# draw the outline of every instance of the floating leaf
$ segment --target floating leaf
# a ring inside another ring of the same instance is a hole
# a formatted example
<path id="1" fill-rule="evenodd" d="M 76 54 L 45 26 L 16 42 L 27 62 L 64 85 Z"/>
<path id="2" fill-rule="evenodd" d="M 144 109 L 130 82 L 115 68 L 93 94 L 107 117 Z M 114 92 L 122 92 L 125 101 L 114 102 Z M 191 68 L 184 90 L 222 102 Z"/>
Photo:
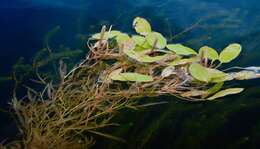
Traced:
<path id="1" fill-rule="evenodd" d="M 109 32 L 105 32 L 103 38 L 104 39 L 109 39 L 114 37 L 122 33 L 119 31 L 113 30 Z M 93 37 L 90 38 L 98 40 L 101 39 L 101 33 L 97 33 L 91 36 Z"/>
<path id="2" fill-rule="evenodd" d="M 201 60 L 197 57 L 190 57 L 192 58 L 188 58 L 182 59 L 178 58 L 172 62 L 170 63 L 169 64 L 169 65 L 174 66 L 187 64 L 200 61 Z"/>
<path id="3" fill-rule="evenodd" d="M 179 55 L 183 55 L 185 56 L 192 55 L 196 55 L 197 53 L 197 52 L 190 48 L 182 45 L 183 44 L 168 44 L 167 47 L 168 49 Z"/>
<path id="4" fill-rule="evenodd" d="M 218 55 L 217 51 L 212 48 L 207 46 L 204 46 L 200 48 L 199 53 L 200 56 L 203 56 L 203 58 L 207 58 L 212 60 L 213 61 L 217 60 L 219 56 Z"/>
<path id="5" fill-rule="evenodd" d="M 217 81 L 214 79 L 222 78 L 227 76 L 227 74 L 223 72 L 216 69 L 208 68 L 201 65 L 197 63 L 194 63 L 190 65 L 189 70 L 192 76 L 196 79 L 200 81 L 207 82 L 216 82 L 217 84 Z M 218 82 L 223 82 L 224 81 L 220 81 Z"/>
<path id="6" fill-rule="evenodd" d="M 138 58 L 138 53 L 133 50 L 124 49 L 124 51 L 123 49 L 124 54 L 133 59 L 137 60 Z"/>
<path id="7" fill-rule="evenodd" d="M 234 79 L 234 77 L 232 75 L 228 74 L 224 75 L 226 76 L 220 77 L 212 78 L 210 82 L 218 83 L 221 82 L 230 81 Z"/>
<path id="8" fill-rule="evenodd" d="M 123 52 L 129 57 L 139 62 L 146 63 L 150 63 L 159 61 L 164 59 L 167 58 L 167 54 L 155 56 L 150 56 L 145 54 L 151 51 L 150 49 L 140 50 L 141 51 L 136 51 L 136 49 L 132 50 L 130 50 L 124 49 Z"/>
<path id="9" fill-rule="evenodd" d="M 145 49 L 143 50 L 148 49 L 152 48 L 148 42 L 146 41 L 145 37 L 137 35 L 133 35 L 135 36 L 132 36 L 132 38 L 135 42 L 137 46 L 138 49 Z"/>
<path id="10" fill-rule="evenodd" d="M 150 33 L 146 36 L 146 38 L 147 42 L 151 45 L 149 46 L 154 46 L 155 42 L 156 42 L 156 43 L 155 47 L 161 49 L 165 48 L 166 44 L 167 44 L 167 40 L 163 37 L 163 35 L 157 32 L 152 32 Z"/>
<path id="11" fill-rule="evenodd" d="M 223 90 L 208 98 L 208 100 L 212 100 L 223 97 L 228 95 L 237 94 L 243 91 L 245 89 L 241 88 L 228 88 L 230 89 Z"/>
<path id="12" fill-rule="evenodd" d="M 146 41 L 145 37 L 137 35 L 133 35 L 135 36 L 132 36 L 132 38 L 135 42 L 137 45 L 142 46 L 145 42 Z"/>
<path id="13" fill-rule="evenodd" d="M 118 44 L 121 44 L 131 39 L 130 38 L 127 34 L 124 33 L 120 33 L 122 34 L 117 35 L 116 40 Z"/>
<path id="14" fill-rule="evenodd" d="M 139 46 L 136 46 L 134 50 L 136 53 L 141 54 L 146 54 L 151 52 L 152 50 L 151 49 L 147 49 Z"/>
<path id="15" fill-rule="evenodd" d="M 145 36 L 152 31 L 151 28 L 150 24 L 149 23 L 146 19 L 140 17 L 136 17 L 133 22 L 133 27 L 135 28 L 136 32 L 140 34 Z"/>
<path id="16" fill-rule="evenodd" d="M 147 42 L 149 41 L 145 41 L 145 42 L 142 46 L 143 48 L 148 49 L 152 49 L 152 46 Z"/>
<path id="17" fill-rule="evenodd" d="M 149 82 L 153 81 L 153 78 L 151 76 L 147 75 L 139 74 L 140 73 L 125 72 L 127 73 L 122 73 L 111 75 L 111 79 L 113 80 L 122 81 L 127 81 L 142 82 Z"/>
<path id="18" fill-rule="evenodd" d="M 196 79 L 200 81 L 207 82 L 208 82 L 212 79 L 211 78 L 209 74 L 207 69 L 201 65 L 197 63 L 194 63 L 190 65 L 189 70 L 190 74 Z"/>
<path id="19" fill-rule="evenodd" d="M 241 50 L 242 49 L 240 44 L 234 43 L 235 44 L 231 44 L 224 49 L 220 54 L 219 57 L 219 61 L 222 63 L 227 63 L 231 61 L 236 58 L 240 54 Z"/>
<path id="20" fill-rule="evenodd" d="M 225 77 L 227 74 L 219 70 L 210 68 L 206 68 L 211 78 L 212 79 Z"/>

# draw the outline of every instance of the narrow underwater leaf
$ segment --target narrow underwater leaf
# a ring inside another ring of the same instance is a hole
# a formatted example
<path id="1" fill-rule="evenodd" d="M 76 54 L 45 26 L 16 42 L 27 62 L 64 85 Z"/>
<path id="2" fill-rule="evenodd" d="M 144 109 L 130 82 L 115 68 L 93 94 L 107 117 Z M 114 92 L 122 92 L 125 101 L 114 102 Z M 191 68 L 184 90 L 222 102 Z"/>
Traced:
<path id="1" fill-rule="evenodd" d="M 241 72 L 237 72 L 233 73 L 233 77 L 237 80 L 245 80 L 254 79 L 259 77 L 256 72 L 252 71 L 239 71 Z"/>
<path id="2" fill-rule="evenodd" d="M 127 141 L 123 139 L 112 135 L 100 132 L 91 130 L 88 130 L 88 132 L 101 136 L 106 138 L 109 139 L 121 142 L 125 143 Z"/>
<path id="3" fill-rule="evenodd" d="M 239 68 L 242 69 L 250 71 L 259 72 L 260 72 L 260 67 L 256 66 L 249 66 L 251 67 Z"/>
<path id="4" fill-rule="evenodd" d="M 243 91 L 245 89 L 241 88 L 231 88 L 227 89 L 220 91 L 214 95 L 206 99 L 211 100 L 212 100 L 223 97 L 228 95 L 237 94 Z"/>
<path id="5" fill-rule="evenodd" d="M 194 63 L 189 66 L 189 71 L 192 76 L 193 77 L 198 80 L 201 81 L 205 82 L 209 82 L 211 79 L 210 75 L 209 74 L 207 69 L 201 65 L 197 63 Z"/>
<path id="6" fill-rule="evenodd" d="M 182 45 L 183 44 L 168 44 L 167 47 L 168 49 L 179 55 L 183 55 L 185 56 L 192 55 L 196 55 L 197 53 L 197 52 L 190 48 Z"/>
<path id="7" fill-rule="evenodd" d="M 172 56 L 172 53 L 170 51 L 161 49 L 155 49 L 157 50 L 153 50 L 155 51 L 167 54 L 171 54 Z"/>
<path id="8" fill-rule="evenodd" d="M 237 57 L 238 57 L 240 53 L 242 48 L 240 44 L 234 43 L 235 44 L 231 44 L 228 46 L 220 53 L 219 57 L 219 61 L 222 63 L 227 63 L 231 61 Z"/>
<path id="9" fill-rule="evenodd" d="M 145 36 L 152 31 L 151 26 L 147 20 L 143 18 L 140 17 L 136 17 L 133 22 L 133 26 L 137 33 L 138 33 Z"/>
<path id="10" fill-rule="evenodd" d="M 174 66 L 187 64 L 200 61 L 201 60 L 197 57 L 193 57 L 189 58 L 179 59 L 181 58 L 178 59 L 177 57 L 177 59 L 170 63 L 169 64 L 170 66 Z"/>
<path id="11" fill-rule="evenodd" d="M 207 58 L 212 60 L 213 61 L 217 60 L 219 56 L 216 50 L 212 48 L 207 46 L 204 46 L 200 48 L 199 51 L 199 55 L 202 56 L 204 57 L 202 58 Z"/>
<path id="12" fill-rule="evenodd" d="M 154 46 L 155 42 L 156 42 L 156 43 L 155 47 L 161 49 L 165 48 L 166 44 L 167 44 L 167 40 L 163 37 L 163 35 L 157 32 L 152 32 L 150 33 L 146 36 L 146 38 L 147 42 L 151 45 L 149 46 Z"/>
<path id="13" fill-rule="evenodd" d="M 109 39 L 114 37 L 122 33 L 119 31 L 113 30 L 109 32 L 105 32 L 103 38 L 104 39 Z M 93 34 L 91 38 L 94 39 L 98 40 L 101 39 L 101 33 L 95 33 L 97 34 Z"/>
<path id="14" fill-rule="evenodd" d="M 180 95 L 183 97 L 193 97 L 202 96 L 208 93 L 206 92 L 208 91 L 197 90 L 194 90 L 186 92 Z"/>
<path id="15" fill-rule="evenodd" d="M 223 87 L 224 83 L 225 82 L 221 82 L 216 84 L 215 85 L 207 90 L 207 94 L 201 97 L 204 98 L 208 97 L 208 96 L 213 94 L 217 92 Z"/>
<path id="16" fill-rule="evenodd" d="M 125 73 L 121 73 L 113 75 L 111 77 L 112 80 L 123 81 L 127 81 L 142 82 L 149 82 L 153 81 L 153 80 L 152 76 L 140 74 L 138 73 L 127 72 Z"/>

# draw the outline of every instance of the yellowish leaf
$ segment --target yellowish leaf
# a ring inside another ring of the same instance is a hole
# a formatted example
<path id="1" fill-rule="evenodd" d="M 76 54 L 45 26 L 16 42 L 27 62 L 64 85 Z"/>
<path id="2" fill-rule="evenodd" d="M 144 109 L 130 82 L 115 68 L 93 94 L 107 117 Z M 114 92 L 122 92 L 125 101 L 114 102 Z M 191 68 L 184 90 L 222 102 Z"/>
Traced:
<path id="1" fill-rule="evenodd" d="M 231 44 L 224 49 L 220 54 L 219 57 L 219 61 L 222 63 L 227 63 L 231 61 L 237 57 L 238 57 L 242 49 L 241 45 L 236 43 L 232 44 Z"/>
<path id="2" fill-rule="evenodd" d="M 140 17 L 136 17 L 133 22 L 133 26 L 137 33 L 138 33 L 145 36 L 152 31 L 151 27 L 149 23 L 146 19 Z"/>
<path id="3" fill-rule="evenodd" d="M 182 45 L 183 44 L 168 44 L 167 47 L 168 49 L 179 55 L 183 55 L 185 56 L 192 55 L 196 55 L 197 53 L 197 52 L 190 48 Z"/>
<path id="4" fill-rule="evenodd" d="M 214 95 L 208 98 L 208 100 L 212 100 L 223 97 L 228 95 L 237 94 L 243 91 L 245 89 L 241 88 L 230 88 L 228 89 L 227 89 L 220 91 Z"/>

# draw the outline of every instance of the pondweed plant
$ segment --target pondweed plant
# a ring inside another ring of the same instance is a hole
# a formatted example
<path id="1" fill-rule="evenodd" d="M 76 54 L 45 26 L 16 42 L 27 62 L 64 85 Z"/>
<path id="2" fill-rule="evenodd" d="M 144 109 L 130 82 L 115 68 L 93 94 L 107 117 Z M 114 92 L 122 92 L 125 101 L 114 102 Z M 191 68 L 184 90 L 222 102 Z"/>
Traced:
<path id="1" fill-rule="evenodd" d="M 224 82 L 235 80 L 242 80 L 258 78 L 260 76 L 258 72 L 258 67 L 237 68 L 242 71 L 231 72 L 218 70 L 220 66 L 233 60 L 241 53 L 241 46 L 236 43 L 230 44 L 219 53 L 215 50 L 207 46 L 201 47 L 198 52 L 181 44 L 175 43 L 167 43 L 167 40 L 161 33 L 153 31 L 147 20 L 138 17 L 133 20 L 133 26 L 138 35 L 131 35 L 103 26 L 101 32 L 91 36 L 87 44 L 89 51 L 86 56 L 87 57 L 69 71 L 65 63 L 61 60 L 58 70 L 60 79 L 55 81 L 48 81 L 37 72 L 38 82 L 44 86 L 43 90 L 41 91 L 28 87 L 27 95 L 20 101 L 15 96 L 12 101 L 12 106 L 15 112 L 18 126 L 21 132 L 21 140 L 12 143 L 6 146 L 12 148 L 19 148 L 38 149 L 71 148 L 75 149 L 88 148 L 95 144 L 95 136 L 97 135 L 120 141 L 124 140 L 103 132 L 102 128 L 119 125 L 112 122 L 112 118 L 122 109 L 127 108 L 131 108 L 135 109 L 147 105 L 140 105 L 139 99 L 143 97 L 158 96 L 167 94 L 179 97 L 181 99 L 191 101 L 207 101 L 242 92 L 244 88 L 224 88 Z"/>

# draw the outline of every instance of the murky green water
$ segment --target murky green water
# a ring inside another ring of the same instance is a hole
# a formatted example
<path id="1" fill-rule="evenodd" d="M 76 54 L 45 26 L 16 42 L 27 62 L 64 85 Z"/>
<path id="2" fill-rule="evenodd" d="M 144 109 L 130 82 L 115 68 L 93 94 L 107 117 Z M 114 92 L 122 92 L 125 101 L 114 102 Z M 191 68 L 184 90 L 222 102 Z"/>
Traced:
<path id="1" fill-rule="evenodd" d="M 74 60 L 70 61 L 72 65 L 82 58 L 87 50 L 86 45 L 86 37 L 100 30 L 102 25 L 112 25 L 116 29 L 131 33 L 134 31 L 131 27 L 133 18 L 137 16 L 144 17 L 149 20 L 155 30 L 161 32 L 169 40 L 187 45 L 196 49 L 206 44 L 220 50 L 229 43 L 238 42 L 243 46 L 243 51 L 239 59 L 226 66 L 260 66 L 260 26 L 260 2 L 256 0 L 232 0 L 228 1 L 220 0 L 211 1 L 205 0 L 192 0 L 188 1 L 180 0 L 112 0 L 108 1 L 102 0 L 59 0 L 55 1 L 45 0 L 37 0 L 33 1 L 19 0 L 10 1 L 4 0 L 0 6 L 0 41 L 1 45 L 0 64 L 0 97 L 1 109 L 7 109 L 12 93 L 13 83 L 8 77 L 12 75 L 12 67 L 20 57 L 24 57 L 24 63 L 30 63 L 36 53 L 46 45 L 47 33 L 53 34 L 49 39 L 49 44 L 53 51 L 62 52 L 60 46 L 69 47 L 71 51 L 82 50 L 74 55 Z M 155 99 L 151 98 L 146 100 L 156 100 L 169 101 L 168 104 L 152 106 L 140 111 L 126 110 L 119 114 L 115 121 L 121 123 L 120 127 L 107 128 L 109 132 L 123 138 L 128 142 L 122 143 L 99 138 L 95 148 L 139 148 L 191 148 L 196 149 L 205 148 L 227 148 L 232 149 L 259 148 L 260 144 L 260 80 L 255 80 L 234 82 L 231 86 L 241 86 L 247 89 L 241 94 L 224 98 L 216 101 L 193 103 L 182 101 L 174 97 L 166 96 Z M 0 115 L 3 120 L 0 125 L 0 140 L 15 138 L 16 134 L 15 125 L 8 114 L 3 111 Z M 19 88 L 19 92 L 23 95 L 24 89 Z M 61 27 L 55 31 L 56 26 Z"/>

